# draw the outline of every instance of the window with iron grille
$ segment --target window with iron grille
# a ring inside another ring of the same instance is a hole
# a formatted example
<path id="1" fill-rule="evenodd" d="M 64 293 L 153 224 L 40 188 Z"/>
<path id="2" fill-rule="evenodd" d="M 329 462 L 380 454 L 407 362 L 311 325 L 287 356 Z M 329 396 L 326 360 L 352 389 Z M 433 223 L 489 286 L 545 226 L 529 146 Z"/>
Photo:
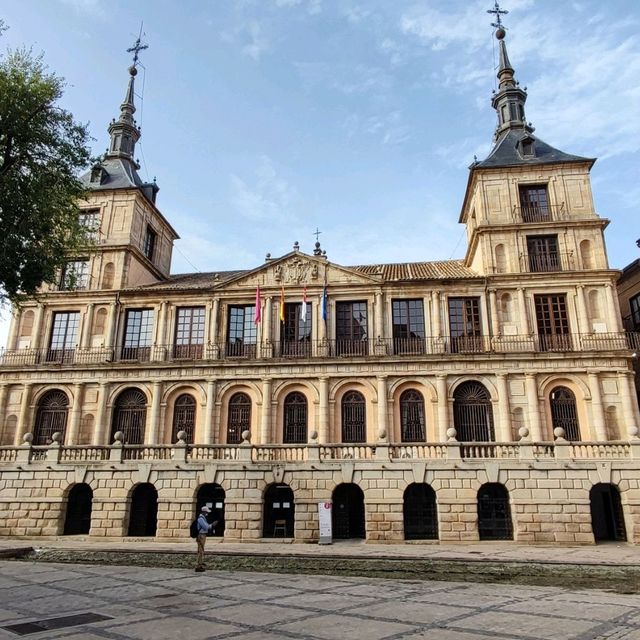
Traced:
<path id="1" fill-rule="evenodd" d="M 282 355 L 299 356 L 309 355 L 310 351 L 312 328 L 312 322 L 311 303 L 306 303 L 306 316 L 303 318 L 303 307 L 302 303 L 285 303 L 285 318 L 282 328 Z"/>
<path id="2" fill-rule="evenodd" d="M 227 432 L 227 444 L 239 444 L 242 440 L 242 432 L 251 429 L 251 401 L 248 395 L 244 393 L 236 393 L 229 400 Z"/>
<path id="3" fill-rule="evenodd" d="M 423 396 L 416 390 L 410 389 L 403 392 L 400 397 L 401 442 L 425 442 L 425 409 Z"/>
<path id="4" fill-rule="evenodd" d="M 298 392 L 292 392 L 285 397 L 284 406 L 283 442 L 286 444 L 307 443 L 307 401 L 304 395 Z"/>
<path id="5" fill-rule="evenodd" d="M 631 318 L 631 324 L 630 331 L 640 331 L 640 294 L 630 299 L 629 304 L 630 304 Z"/>
<path id="6" fill-rule="evenodd" d="M 150 355 L 150 350 L 153 338 L 153 333 L 154 313 L 152 309 L 130 309 L 126 311 L 124 339 L 122 351 L 122 359 L 148 360 Z"/>
<path id="7" fill-rule="evenodd" d="M 449 322 L 451 341 L 451 352 L 477 352 L 483 350 L 482 331 L 480 313 L 480 301 L 479 297 L 453 297 L 448 299 L 449 309 Z"/>
<path id="8" fill-rule="evenodd" d="M 527 236 L 527 244 L 529 267 L 530 272 L 542 272 L 557 271 L 561 270 L 560 254 L 559 256 L 557 235 L 540 235 L 534 236 Z"/>
<path id="9" fill-rule="evenodd" d="M 423 301 L 419 299 L 417 300 L 394 300 L 392 303 L 392 313 L 394 353 L 420 353 L 424 351 L 425 326 Z"/>
<path id="10" fill-rule="evenodd" d="M 534 222 L 548 220 L 550 219 L 550 211 L 548 201 L 547 185 L 519 185 L 519 195 L 522 214 L 522 218 L 524 222 Z"/>
<path id="11" fill-rule="evenodd" d="M 174 357 L 179 358 L 201 358 L 204 341 L 205 317 L 205 307 L 178 307 L 177 312 L 174 351 Z"/>
<path id="12" fill-rule="evenodd" d="M 365 399 L 363 395 L 356 391 L 349 391 L 343 396 L 341 404 L 342 422 L 342 442 L 347 443 L 359 443 L 366 442 L 366 416 Z"/>
<path id="13" fill-rule="evenodd" d="M 474 381 L 463 382 L 455 391 L 453 404 L 454 412 L 454 425 L 457 432 L 457 439 L 462 442 L 490 442 L 495 440 L 492 408 L 490 396 L 487 390 L 481 383 Z"/>
<path id="14" fill-rule="evenodd" d="M 46 445 L 51 444 L 53 433 L 61 433 L 63 443 L 68 413 L 68 398 L 65 393 L 59 390 L 53 390 L 44 394 L 38 403 L 33 443 L 35 445 Z"/>
<path id="15" fill-rule="evenodd" d="M 254 357 L 256 354 L 257 330 L 255 321 L 255 305 L 231 305 L 228 310 L 228 323 L 227 356 L 235 356 Z"/>
<path id="16" fill-rule="evenodd" d="M 78 220 L 80 226 L 84 231 L 87 242 L 94 243 L 99 239 L 100 219 L 100 209 L 90 209 L 88 210 L 84 210 L 79 213 Z"/>
<path id="17" fill-rule="evenodd" d="M 47 361 L 58 361 L 71 359 L 77 344 L 78 331 L 80 316 L 80 312 L 56 312 L 53 316 L 52 328 L 48 350 L 46 356 Z"/>
<path id="18" fill-rule="evenodd" d="M 562 386 L 553 389 L 550 394 L 550 403 L 553 429 L 558 428 L 562 428 L 565 432 L 565 439 L 569 441 L 578 441 L 581 439 L 577 413 L 576 401 L 575 396 L 571 390 Z"/>
<path id="19" fill-rule="evenodd" d="M 571 350 L 571 344 L 565 294 L 559 294 L 547 295 L 541 294 L 534 297 L 540 351 L 566 351 Z"/>
<path id="20" fill-rule="evenodd" d="M 338 355 L 358 355 L 367 353 L 367 340 L 368 336 L 367 323 L 367 303 L 363 301 L 356 302 L 336 302 L 336 351 Z"/>
<path id="21" fill-rule="evenodd" d="M 147 225 L 144 241 L 143 250 L 144 254 L 149 260 L 153 261 L 157 238 L 157 234 L 151 226 Z"/>
<path id="22" fill-rule="evenodd" d="M 89 260 L 86 258 L 79 258 L 66 262 L 62 270 L 59 288 L 61 290 L 78 290 L 87 289 L 89 285 Z"/>
<path id="23" fill-rule="evenodd" d="M 183 430 L 186 434 L 186 443 L 194 443 L 196 401 L 190 394 L 182 394 L 175 401 L 173 417 L 172 440 L 173 443 L 178 442 L 178 433 Z"/>
<path id="24" fill-rule="evenodd" d="M 143 442 L 146 420 L 146 406 L 147 404 L 145 395 L 139 389 L 129 389 L 122 392 L 118 397 L 115 403 L 113 417 L 111 435 L 111 441 L 112 443 L 116 432 L 121 431 L 124 435 L 124 442 L 130 444 L 142 444 Z"/>

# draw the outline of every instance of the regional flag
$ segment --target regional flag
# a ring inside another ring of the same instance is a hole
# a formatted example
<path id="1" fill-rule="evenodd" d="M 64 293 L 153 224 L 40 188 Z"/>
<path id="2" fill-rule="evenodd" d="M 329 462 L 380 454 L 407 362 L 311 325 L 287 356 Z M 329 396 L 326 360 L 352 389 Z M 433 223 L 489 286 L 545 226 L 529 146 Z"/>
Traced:
<path id="1" fill-rule="evenodd" d="M 322 318 L 326 323 L 327 317 L 327 310 L 328 306 L 327 295 L 327 285 L 325 284 L 323 288 L 322 299 Z"/>
<path id="2" fill-rule="evenodd" d="M 282 284 L 281 289 L 280 308 L 279 313 L 280 321 L 284 323 L 285 317 L 285 309 L 284 292 L 284 288 Z"/>
<path id="3" fill-rule="evenodd" d="M 306 284 L 303 291 L 303 298 L 301 308 L 301 319 L 303 323 L 306 323 L 307 317 L 307 289 Z"/>
<path id="4" fill-rule="evenodd" d="M 258 325 L 261 321 L 261 293 L 258 285 L 256 291 L 255 305 L 254 320 L 254 324 Z"/>

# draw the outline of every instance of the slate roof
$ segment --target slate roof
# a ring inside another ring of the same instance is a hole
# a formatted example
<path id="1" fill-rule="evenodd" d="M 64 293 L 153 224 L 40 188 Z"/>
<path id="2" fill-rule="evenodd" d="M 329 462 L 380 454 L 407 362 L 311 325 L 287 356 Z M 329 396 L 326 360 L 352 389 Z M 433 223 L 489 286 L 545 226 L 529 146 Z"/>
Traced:
<path id="1" fill-rule="evenodd" d="M 585 162 L 594 163 L 595 159 L 572 155 L 556 149 L 530 133 L 526 132 L 522 129 L 511 129 L 498 141 L 487 158 L 482 161 L 473 164 L 470 168 L 496 168 L 500 167 L 536 165 L 563 162 Z M 530 138 L 534 140 L 535 156 L 523 156 L 519 150 L 519 142 L 524 138 Z"/>
<path id="2" fill-rule="evenodd" d="M 100 182 L 91 183 L 91 170 L 81 176 L 80 180 L 87 189 L 94 190 L 129 188 L 141 187 L 144 184 L 130 161 L 124 161 L 120 158 L 106 158 L 99 163 L 107 173 L 106 177 Z"/>

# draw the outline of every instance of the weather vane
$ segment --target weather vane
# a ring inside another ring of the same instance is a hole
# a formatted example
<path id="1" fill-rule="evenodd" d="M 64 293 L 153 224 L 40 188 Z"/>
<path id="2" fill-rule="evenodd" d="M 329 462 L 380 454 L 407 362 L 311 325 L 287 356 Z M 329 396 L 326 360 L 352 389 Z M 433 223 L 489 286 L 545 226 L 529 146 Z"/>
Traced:
<path id="1" fill-rule="evenodd" d="M 502 24 L 501 15 L 505 15 L 509 13 L 507 10 L 501 10 L 498 1 L 496 0 L 493 9 L 487 10 L 487 13 L 495 14 L 496 18 L 496 22 L 490 24 L 496 29 L 504 29 Z"/>
<path id="2" fill-rule="evenodd" d="M 316 236 L 316 242 L 320 241 L 319 240 L 319 236 L 322 232 L 319 231 L 318 227 L 317 227 L 315 232 L 312 234 Z"/>
<path id="3" fill-rule="evenodd" d="M 138 37 L 136 41 L 133 46 L 127 49 L 128 53 L 134 52 L 133 63 L 134 68 L 137 64 L 139 52 L 148 48 L 148 46 L 146 43 L 142 43 L 141 38 L 143 34 L 142 29 L 142 24 L 141 22 L 140 32 Z"/>

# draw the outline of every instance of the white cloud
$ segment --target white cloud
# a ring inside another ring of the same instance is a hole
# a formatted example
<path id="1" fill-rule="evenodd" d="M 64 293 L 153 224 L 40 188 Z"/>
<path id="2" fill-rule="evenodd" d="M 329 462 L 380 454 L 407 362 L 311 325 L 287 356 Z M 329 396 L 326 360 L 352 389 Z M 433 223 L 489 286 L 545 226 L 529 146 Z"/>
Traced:
<path id="1" fill-rule="evenodd" d="M 62 3 L 72 7 L 77 11 L 82 13 L 86 13 L 94 17 L 102 18 L 106 16 L 106 12 L 102 0 L 58 0 Z"/>
<path id="2" fill-rule="evenodd" d="M 316 15 L 322 11 L 322 0 L 275 0 L 275 5 L 280 8 L 290 8 L 300 6 L 302 5 L 306 7 L 307 12 L 311 15 Z"/>
<path id="3" fill-rule="evenodd" d="M 271 49 L 271 45 L 260 24 L 257 21 L 253 20 L 239 26 L 232 30 L 220 32 L 220 39 L 224 42 L 231 44 L 238 44 L 242 53 L 252 58 L 253 60 L 258 61 L 263 54 Z"/>

